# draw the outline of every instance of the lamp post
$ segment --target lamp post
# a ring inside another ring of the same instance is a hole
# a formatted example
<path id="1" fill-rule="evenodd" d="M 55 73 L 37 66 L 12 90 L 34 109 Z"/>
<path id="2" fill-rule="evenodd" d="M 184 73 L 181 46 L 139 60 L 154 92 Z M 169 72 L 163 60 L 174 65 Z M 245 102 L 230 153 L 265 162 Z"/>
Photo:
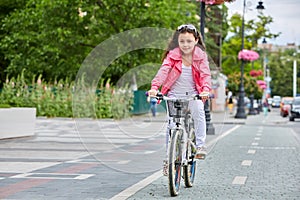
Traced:
<path id="1" fill-rule="evenodd" d="M 266 46 L 267 42 L 265 38 L 264 38 L 262 42 L 263 46 L 263 51 L 264 49 L 263 54 L 264 52 L 263 63 L 264 77 L 264 81 L 265 81 L 267 86 L 265 90 L 264 89 L 264 93 L 263 97 L 264 99 L 269 97 L 270 91 L 270 81 L 271 81 L 268 65 L 267 51 L 266 53 L 267 48 Z"/>
<path id="2" fill-rule="evenodd" d="M 298 52 L 299 54 L 299 50 L 296 50 L 298 51 L 294 53 L 293 56 L 294 57 L 293 64 L 293 97 L 296 97 L 297 95 L 297 56 L 296 58 L 297 54 Z"/>
<path id="3" fill-rule="evenodd" d="M 237 112 L 234 118 L 247 118 L 245 111 L 244 102 L 245 95 L 244 84 L 244 66 L 245 62 L 242 58 L 241 63 L 241 73 L 239 89 L 239 94 Z M 242 26 L 241 30 L 242 34 L 242 39 L 241 50 L 245 49 L 244 48 L 244 32 L 245 20 L 244 18 L 246 6 L 246 0 L 244 0 L 243 3 L 243 9 L 242 22 Z M 259 5 L 256 8 L 260 11 L 264 9 L 263 2 L 259 1 Z"/>
<path id="4" fill-rule="evenodd" d="M 296 97 L 297 95 L 297 62 L 296 58 L 293 62 L 293 97 Z"/>
<path id="5" fill-rule="evenodd" d="M 216 134 L 215 133 L 215 129 L 212 123 L 211 122 L 211 118 L 209 106 L 209 102 L 207 100 L 204 105 L 205 116 L 206 120 L 206 133 L 212 135 Z M 202 36 L 203 41 L 205 41 L 205 30 L 204 32 L 205 26 L 205 2 L 202 1 L 200 4 L 200 32 Z"/>

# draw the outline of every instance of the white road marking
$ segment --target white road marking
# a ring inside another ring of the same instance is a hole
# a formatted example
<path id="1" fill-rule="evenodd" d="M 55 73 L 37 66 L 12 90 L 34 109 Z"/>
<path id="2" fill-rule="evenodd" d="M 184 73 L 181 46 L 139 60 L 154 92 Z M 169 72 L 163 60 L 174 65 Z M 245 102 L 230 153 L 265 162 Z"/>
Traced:
<path id="1" fill-rule="evenodd" d="M 144 154 L 151 154 L 156 153 L 156 151 L 145 151 Z"/>
<path id="2" fill-rule="evenodd" d="M 219 136 L 210 141 L 206 144 L 207 146 L 208 147 L 209 147 L 213 144 L 217 142 L 219 140 L 223 138 L 228 135 L 235 130 L 241 126 L 239 125 L 238 125 L 234 127 L 225 132 Z"/>
<path id="3" fill-rule="evenodd" d="M 241 164 L 243 166 L 251 166 L 252 164 L 252 160 L 243 160 Z"/>
<path id="4" fill-rule="evenodd" d="M 256 152 L 256 150 L 249 149 L 247 153 L 250 154 L 255 154 Z"/>
<path id="5" fill-rule="evenodd" d="M 239 185 L 244 185 L 247 179 L 247 176 L 236 176 L 232 182 L 232 184 Z"/>
<path id="6" fill-rule="evenodd" d="M 162 173 L 160 169 L 158 172 L 156 172 L 150 176 L 144 179 L 128 188 L 124 190 L 118 194 L 112 197 L 110 200 L 124 200 L 131 196 L 141 189 L 145 187 L 154 181 L 162 176 Z"/>
<path id="7" fill-rule="evenodd" d="M 250 145 L 254 146 L 257 146 L 259 144 L 255 142 Z"/>
<path id="8" fill-rule="evenodd" d="M 241 146 L 238 148 L 252 148 L 256 149 L 269 150 L 294 150 L 297 148 L 295 147 L 271 147 L 255 146 Z"/>
<path id="9" fill-rule="evenodd" d="M 127 163 L 131 162 L 131 160 L 125 160 L 117 162 L 119 164 L 129 164 Z"/>
<path id="10" fill-rule="evenodd" d="M 110 200 L 125 200 L 137 192 L 141 189 L 145 187 L 162 176 L 162 173 L 160 169 L 158 172 L 156 172 L 148 177 L 135 184 L 119 193 L 112 197 Z M 206 144 L 206 145 L 208 148 L 218 141 L 219 140 L 228 135 L 235 130 L 241 126 L 242 125 L 237 125 L 225 132 L 216 138 L 215 138 Z"/>
<path id="11" fill-rule="evenodd" d="M 9 177 L 12 178 L 22 178 L 39 179 L 74 179 L 81 180 L 86 179 L 90 177 L 96 175 L 94 174 L 74 174 L 56 173 L 22 173 L 24 174 L 20 174 L 13 176 Z"/>
<path id="12" fill-rule="evenodd" d="M 258 137 L 255 137 L 254 140 L 260 140 L 262 138 Z"/>

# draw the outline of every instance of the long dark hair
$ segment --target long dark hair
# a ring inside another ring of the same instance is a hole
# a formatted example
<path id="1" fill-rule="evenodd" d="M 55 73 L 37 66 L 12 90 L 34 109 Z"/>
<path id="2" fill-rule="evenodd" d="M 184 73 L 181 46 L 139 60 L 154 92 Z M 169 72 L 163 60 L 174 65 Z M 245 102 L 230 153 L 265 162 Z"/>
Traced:
<path id="1" fill-rule="evenodd" d="M 202 38 L 202 36 L 194 26 L 190 24 L 186 24 L 188 25 L 182 25 L 177 28 L 172 37 L 168 45 L 167 49 L 164 53 L 162 59 L 163 60 L 165 59 L 169 52 L 169 51 L 174 49 L 179 46 L 178 41 L 179 34 L 188 32 L 193 34 L 196 40 L 198 39 L 198 42 L 196 46 L 197 46 L 204 51 L 206 50 L 206 48 Z M 191 27 L 193 28 L 190 28 Z"/>

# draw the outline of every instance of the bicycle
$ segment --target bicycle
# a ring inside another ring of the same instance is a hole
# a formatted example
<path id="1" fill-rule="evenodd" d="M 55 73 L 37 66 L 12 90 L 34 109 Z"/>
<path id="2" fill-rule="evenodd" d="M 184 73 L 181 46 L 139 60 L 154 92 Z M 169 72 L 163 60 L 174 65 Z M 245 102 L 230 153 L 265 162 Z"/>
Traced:
<path id="1" fill-rule="evenodd" d="M 196 147 L 196 140 L 194 128 L 194 122 L 190 112 L 189 113 L 188 107 L 189 101 L 198 99 L 201 100 L 201 97 L 198 95 L 193 96 L 186 99 L 170 98 L 163 95 L 159 93 L 156 97 L 160 100 L 166 100 L 167 114 L 172 118 L 175 123 L 175 127 L 171 129 L 169 133 L 168 158 L 168 184 L 169 192 L 171 196 L 177 196 L 179 193 L 181 178 L 181 172 L 183 171 L 182 175 L 183 175 L 184 182 L 186 187 L 191 187 L 193 186 L 196 170 L 196 160 L 195 156 L 197 148 Z"/>

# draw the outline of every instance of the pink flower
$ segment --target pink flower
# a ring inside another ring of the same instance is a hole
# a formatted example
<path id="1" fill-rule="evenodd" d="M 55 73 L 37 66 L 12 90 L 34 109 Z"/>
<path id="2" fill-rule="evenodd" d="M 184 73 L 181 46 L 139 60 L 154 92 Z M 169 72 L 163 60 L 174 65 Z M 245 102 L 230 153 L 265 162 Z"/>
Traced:
<path id="1" fill-rule="evenodd" d="M 259 58 L 259 54 L 257 52 L 250 50 L 246 50 L 244 49 L 240 51 L 238 55 L 238 59 L 240 60 L 249 61 L 253 61 L 258 59 Z"/>
<path id="2" fill-rule="evenodd" d="M 259 85 L 266 85 L 266 82 L 262 80 L 258 80 L 255 82 Z"/>
<path id="3" fill-rule="evenodd" d="M 263 75 L 262 74 L 262 70 L 252 70 L 249 72 L 250 76 L 255 77 Z"/>
<path id="4" fill-rule="evenodd" d="M 266 89 L 268 87 L 265 85 L 260 85 L 259 87 L 262 89 Z"/>
<path id="5" fill-rule="evenodd" d="M 212 5 L 217 5 L 221 4 L 225 2 L 229 2 L 230 3 L 236 1 L 234 0 L 195 0 L 198 2 L 205 2 L 205 4 Z"/>
<path id="6" fill-rule="evenodd" d="M 38 78 L 37 83 L 39 85 L 41 85 L 42 81 L 40 78 Z"/>
<path id="7" fill-rule="evenodd" d="M 268 88 L 267 87 L 266 82 L 262 80 L 257 80 L 256 82 L 259 86 L 259 88 L 264 89 Z"/>

